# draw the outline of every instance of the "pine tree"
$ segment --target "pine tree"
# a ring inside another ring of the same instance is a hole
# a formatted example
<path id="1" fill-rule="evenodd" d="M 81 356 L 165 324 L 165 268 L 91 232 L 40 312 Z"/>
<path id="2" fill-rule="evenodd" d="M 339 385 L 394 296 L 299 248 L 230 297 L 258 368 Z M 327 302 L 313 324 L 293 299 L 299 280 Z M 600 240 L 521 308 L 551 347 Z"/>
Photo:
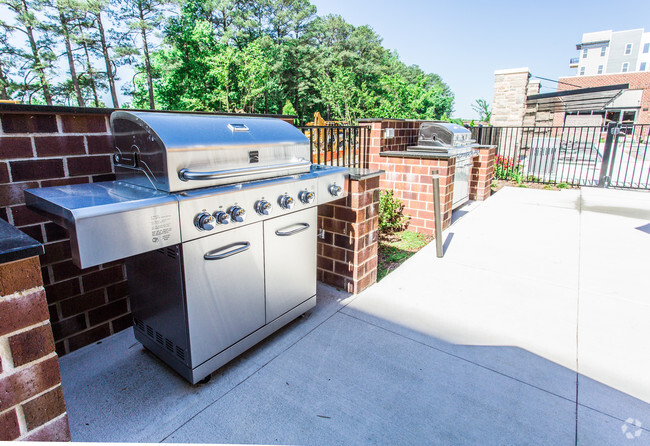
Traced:
<path id="1" fill-rule="evenodd" d="M 138 34 L 141 39 L 145 72 L 148 91 L 148 101 L 150 109 L 155 109 L 154 92 L 152 71 L 150 34 L 162 25 L 164 17 L 164 9 L 167 4 L 167 0 L 121 0 L 121 6 L 119 14 L 119 18 L 128 28 L 130 33 L 134 34 Z"/>
<path id="2" fill-rule="evenodd" d="M 71 37 L 75 23 L 81 19 L 80 5 L 78 1 L 74 0 L 56 0 L 54 3 L 49 5 L 53 11 L 50 17 L 54 22 L 52 28 L 58 34 L 62 37 L 64 42 L 72 86 L 77 102 L 79 106 L 86 106 L 85 101 L 82 94 L 75 64 L 75 57 L 72 46 Z"/>
<path id="3" fill-rule="evenodd" d="M 43 0 L 0 0 L 0 5 L 6 5 L 14 15 L 16 24 L 9 25 L 12 31 L 17 31 L 25 34 L 31 52 L 19 51 L 18 56 L 26 61 L 22 69 L 25 81 L 23 86 L 25 93 L 29 92 L 29 102 L 31 102 L 32 96 L 37 91 L 41 91 L 47 104 L 52 106 L 52 94 L 48 74 L 54 70 L 54 62 L 57 58 L 52 50 L 54 44 L 50 29 L 38 19 L 35 13 L 41 11 L 44 5 Z M 31 86 L 32 79 L 30 75 L 33 72 L 39 80 L 35 88 Z"/>

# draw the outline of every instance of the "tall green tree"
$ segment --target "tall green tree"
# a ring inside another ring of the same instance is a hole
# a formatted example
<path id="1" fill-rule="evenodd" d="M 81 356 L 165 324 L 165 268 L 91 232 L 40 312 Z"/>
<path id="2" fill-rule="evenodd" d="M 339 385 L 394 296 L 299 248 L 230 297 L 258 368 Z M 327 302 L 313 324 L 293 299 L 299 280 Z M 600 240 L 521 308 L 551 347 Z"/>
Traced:
<path id="1" fill-rule="evenodd" d="M 36 15 L 44 6 L 44 0 L 0 0 L 0 5 L 5 5 L 13 15 L 14 23 L 6 25 L 10 31 L 22 34 L 26 38 L 30 51 L 20 51 L 17 56 L 24 60 L 20 70 L 24 78 L 23 87 L 23 92 L 31 103 L 34 93 L 41 92 L 47 105 L 52 105 L 52 97 L 50 76 L 54 69 L 55 54 L 53 50 L 54 44 L 51 31 Z"/>
<path id="2" fill-rule="evenodd" d="M 143 54 L 143 60 L 144 70 L 148 92 L 148 104 L 150 109 L 155 109 L 154 89 L 152 71 L 151 54 L 151 33 L 161 27 L 164 21 L 164 12 L 168 4 L 168 0 L 121 0 L 118 19 L 128 27 L 130 33 L 139 35 L 141 42 L 141 47 Z"/>
<path id="3" fill-rule="evenodd" d="M 65 54 L 67 59 L 69 70 L 71 85 L 76 98 L 78 106 L 86 106 L 85 101 L 82 95 L 75 64 L 75 57 L 72 46 L 71 35 L 75 26 L 75 22 L 81 19 L 80 5 L 77 0 L 55 0 L 48 5 L 52 11 L 49 15 L 52 22 L 52 30 L 62 38 L 65 46 Z"/>

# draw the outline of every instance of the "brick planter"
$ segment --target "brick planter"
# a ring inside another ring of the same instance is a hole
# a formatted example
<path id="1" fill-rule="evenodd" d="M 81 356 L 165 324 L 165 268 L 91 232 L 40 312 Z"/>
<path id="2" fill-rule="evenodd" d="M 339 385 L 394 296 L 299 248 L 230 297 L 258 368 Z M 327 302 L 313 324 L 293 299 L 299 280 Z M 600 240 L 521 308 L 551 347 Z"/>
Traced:
<path id="1" fill-rule="evenodd" d="M 2 240 L 0 248 L 0 442 L 18 439 L 32 441 L 70 441 L 70 436 L 57 356 L 54 349 L 54 342 L 38 256 L 42 251 L 42 246 L 6 223 L 0 221 L 0 236 Z M 14 244 L 11 249 L 7 248 L 8 243 Z"/>

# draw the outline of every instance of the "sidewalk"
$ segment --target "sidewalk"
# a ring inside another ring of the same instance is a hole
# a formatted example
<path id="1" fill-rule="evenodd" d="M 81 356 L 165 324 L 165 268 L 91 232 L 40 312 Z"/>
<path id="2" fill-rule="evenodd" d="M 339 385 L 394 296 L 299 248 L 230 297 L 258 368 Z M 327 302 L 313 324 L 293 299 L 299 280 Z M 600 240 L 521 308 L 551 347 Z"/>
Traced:
<path id="1" fill-rule="evenodd" d="M 143 349 L 129 330 L 60 359 L 73 441 L 101 441 L 320 444 L 576 444 L 612 444 L 650 444 L 650 295 L 650 259 L 650 197 L 648 193 L 592 189 L 551 191 L 505 188 L 446 230 L 447 252 L 438 260 L 432 243 L 379 283 L 355 297 L 319 284 L 319 303 L 315 309 L 215 373 L 208 384 L 192 387 Z"/>

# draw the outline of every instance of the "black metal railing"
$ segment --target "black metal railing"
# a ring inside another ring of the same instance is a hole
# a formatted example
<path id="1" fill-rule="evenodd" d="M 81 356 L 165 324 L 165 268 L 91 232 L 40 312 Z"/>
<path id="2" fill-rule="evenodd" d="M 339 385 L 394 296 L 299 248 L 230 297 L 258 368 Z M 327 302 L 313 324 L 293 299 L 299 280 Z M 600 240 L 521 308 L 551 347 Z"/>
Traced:
<path id="1" fill-rule="evenodd" d="M 299 126 L 298 128 L 309 138 L 311 149 L 311 162 L 318 164 L 351 167 L 367 167 L 367 162 L 370 130 L 368 126 Z"/>
<path id="2" fill-rule="evenodd" d="M 566 183 L 566 185 L 611 187 L 637 189 L 650 189 L 650 125 L 633 125 L 609 123 L 604 126 L 550 127 L 475 127 L 471 129 L 473 137 L 481 145 L 497 145 L 497 157 L 495 165 L 495 178 L 500 179 L 555 184 Z"/>

